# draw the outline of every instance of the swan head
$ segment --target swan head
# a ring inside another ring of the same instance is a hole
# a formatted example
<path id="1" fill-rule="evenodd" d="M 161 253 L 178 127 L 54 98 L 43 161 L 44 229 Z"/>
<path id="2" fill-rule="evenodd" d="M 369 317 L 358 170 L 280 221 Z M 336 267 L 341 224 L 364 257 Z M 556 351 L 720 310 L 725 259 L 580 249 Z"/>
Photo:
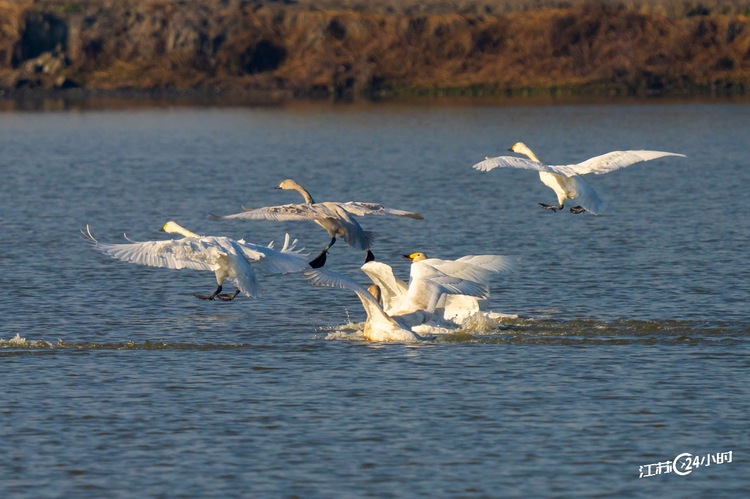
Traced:
<path id="1" fill-rule="evenodd" d="M 198 235 L 190 231 L 173 221 L 168 221 L 159 231 L 171 234 L 180 234 L 186 237 L 199 237 Z"/>
<path id="2" fill-rule="evenodd" d="M 408 255 L 403 255 L 404 258 L 412 262 L 413 263 L 424 260 L 428 258 L 426 254 L 421 252 L 416 252 Z"/>
<path id="3" fill-rule="evenodd" d="M 536 156 L 530 149 L 527 145 L 522 142 L 516 142 L 513 146 L 509 148 L 509 151 L 525 155 L 529 158 L 534 161 L 539 162 L 538 158 Z"/>
<path id="4" fill-rule="evenodd" d="M 276 189 L 289 190 L 293 190 L 298 192 L 302 195 L 305 200 L 305 203 L 311 204 L 315 202 L 312 197 L 308 191 L 293 179 L 284 179 L 279 185 L 274 188 Z"/>
<path id="5" fill-rule="evenodd" d="M 296 190 L 301 187 L 295 180 L 291 179 L 284 179 L 279 185 L 275 187 L 275 189 L 290 190 Z"/>

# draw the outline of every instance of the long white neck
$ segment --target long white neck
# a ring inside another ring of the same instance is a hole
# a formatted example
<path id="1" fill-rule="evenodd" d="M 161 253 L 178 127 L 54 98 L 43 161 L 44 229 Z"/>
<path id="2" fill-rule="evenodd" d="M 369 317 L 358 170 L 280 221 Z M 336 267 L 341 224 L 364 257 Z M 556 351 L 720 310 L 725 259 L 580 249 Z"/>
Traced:
<path id="1" fill-rule="evenodd" d="M 177 222 L 170 221 L 163 227 L 163 231 L 167 233 L 174 234 L 179 234 L 185 237 L 200 237 L 200 235 L 190 231 L 176 223 Z"/>
<path id="2" fill-rule="evenodd" d="M 300 185 L 296 183 L 292 184 L 292 189 L 298 192 L 302 195 L 305 200 L 305 203 L 311 204 L 315 203 L 310 193 L 305 188 Z"/>
<path id="3" fill-rule="evenodd" d="M 526 155 L 527 157 L 533 161 L 541 163 L 541 162 L 533 152 L 524 144 L 521 144 L 516 146 L 513 150 L 518 153 Z"/>
<path id="4" fill-rule="evenodd" d="M 275 189 L 292 190 L 296 191 L 302 195 L 306 203 L 311 204 L 315 203 L 312 197 L 308 191 L 294 180 L 292 179 L 284 179 Z"/>

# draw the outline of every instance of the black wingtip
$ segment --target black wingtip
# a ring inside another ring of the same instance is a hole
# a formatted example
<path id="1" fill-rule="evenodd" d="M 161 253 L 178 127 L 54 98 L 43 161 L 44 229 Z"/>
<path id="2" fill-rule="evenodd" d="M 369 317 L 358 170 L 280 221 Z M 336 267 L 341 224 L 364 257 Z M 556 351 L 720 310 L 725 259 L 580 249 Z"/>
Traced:
<path id="1" fill-rule="evenodd" d="M 327 249 L 324 249 L 318 256 L 309 262 L 310 267 L 315 269 L 320 268 L 321 268 L 325 265 L 327 257 Z"/>
<path id="2" fill-rule="evenodd" d="M 370 261 L 375 261 L 375 257 L 371 250 L 368 249 L 366 255 L 365 263 L 372 262 Z"/>

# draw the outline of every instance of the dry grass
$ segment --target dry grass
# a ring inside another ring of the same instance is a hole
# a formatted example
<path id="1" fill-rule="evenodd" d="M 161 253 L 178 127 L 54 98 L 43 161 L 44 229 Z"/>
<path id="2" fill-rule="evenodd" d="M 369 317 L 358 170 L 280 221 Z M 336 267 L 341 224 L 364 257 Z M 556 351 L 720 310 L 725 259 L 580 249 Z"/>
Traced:
<path id="1" fill-rule="evenodd" d="M 542 90 L 599 91 L 628 94 L 675 93 L 718 88 L 750 89 L 750 0 L 598 0 L 393 0 L 382 2 L 359 0 L 314 0 L 247 2 L 236 0 L 206 0 L 198 3 L 169 0 L 0 0 L 0 69 L 7 72 L 27 24 L 26 12 L 34 11 L 65 20 L 69 32 L 64 52 L 70 63 L 63 73 L 90 88 L 223 88 L 284 89 L 300 94 L 347 95 L 410 92 L 512 92 L 522 89 Z"/>

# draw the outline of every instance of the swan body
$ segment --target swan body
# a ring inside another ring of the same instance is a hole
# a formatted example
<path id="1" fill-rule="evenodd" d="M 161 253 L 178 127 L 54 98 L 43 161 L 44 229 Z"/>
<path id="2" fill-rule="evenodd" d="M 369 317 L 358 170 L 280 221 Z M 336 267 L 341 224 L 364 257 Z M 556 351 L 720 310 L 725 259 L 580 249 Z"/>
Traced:
<path id="1" fill-rule="evenodd" d="M 373 285 L 368 289 L 347 276 L 327 269 L 319 268 L 306 270 L 303 274 L 310 284 L 316 286 L 335 287 L 354 291 L 359 298 L 367 315 L 364 330 L 364 336 L 368 341 L 387 342 L 405 342 L 412 343 L 426 340 L 427 339 L 412 331 L 403 323 L 385 312 L 380 302 L 380 290 L 377 285 Z"/>
<path id="2" fill-rule="evenodd" d="M 88 226 L 82 233 L 98 251 L 117 259 L 136 264 L 174 269 L 186 269 L 213 271 L 218 285 L 216 291 L 209 295 L 194 295 L 199 298 L 212 300 L 216 297 L 229 302 L 241 292 L 250 297 L 259 296 L 260 292 L 256 277 L 250 262 L 258 262 L 268 273 L 285 273 L 301 271 L 308 267 L 306 255 L 295 249 L 296 241 L 291 242 L 287 233 L 282 250 L 275 250 L 272 243 L 267 247 L 219 236 L 201 236 L 186 229 L 173 221 L 169 221 L 162 227 L 161 231 L 172 234 L 182 235 L 183 238 L 159 241 L 131 242 L 118 244 L 101 243 L 94 238 Z M 237 290 L 233 295 L 221 294 L 222 284 L 226 279 L 236 286 Z"/>
<path id="3" fill-rule="evenodd" d="M 608 207 L 606 201 L 600 199 L 595 190 L 583 179 L 582 175 L 589 174 L 604 174 L 640 162 L 652 160 L 668 156 L 686 157 L 682 154 L 661 151 L 643 150 L 637 150 L 615 151 L 591 158 L 579 164 L 567 165 L 550 165 L 542 163 L 532 151 L 523 142 L 517 142 L 509 150 L 517 153 L 526 155 L 529 159 L 511 156 L 503 156 L 488 158 L 472 166 L 478 171 L 488 171 L 501 167 L 507 167 L 534 170 L 539 172 L 540 180 L 557 194 L 558 206 L 552 206 L 539 203 L 542 207 L 555 211 L 563 208 L 565 201 L 569 199 L 577 202 L 578 206 L 571 209 L 575 214 L 586 210 L 595 215 L 602 212 Z"/>
<path id="4" fill-rule="evenodd" d="M 278 221 L 295 220 L 311 220 L 323 227 L 332 239 L 324 251 L 328 250 L 335 242 L 337 238 L 343 238 L 349 246 L 359 250 L 368 251 L 367 259 L 373 259 L 370 249 L 374 240 L 374 233 L 363 229 L 355 217 L 367 215 L 396 216 L 423 220 L 420 214 L 406 211 L 388 208 L 381 204 L 362 202 L 326 202 L 316 203 L 306 189 L 292 179 L 285 179 L 275 189 L 292 190 L 299 192 L 304 198 L 304 204 L 291 204 L 251 209 L 235 214 L 217 217 L 222 219 L 237 220 L 258 220 L 262 219 Z"/>

